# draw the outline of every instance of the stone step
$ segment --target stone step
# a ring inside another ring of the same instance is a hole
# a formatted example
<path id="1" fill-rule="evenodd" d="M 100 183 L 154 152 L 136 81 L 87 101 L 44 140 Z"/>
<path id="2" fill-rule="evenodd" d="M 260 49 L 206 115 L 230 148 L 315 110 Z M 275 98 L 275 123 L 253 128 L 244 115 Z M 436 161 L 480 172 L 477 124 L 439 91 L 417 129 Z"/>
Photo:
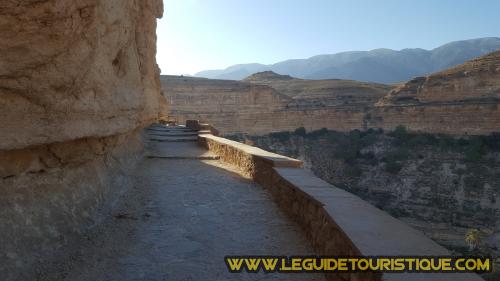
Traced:
<path id="1" fill-rule="evenodd" d="M 166 128 L 148 128 L 145 130 L 151 131 L 168 132 L 197 132 L 197 131 L 189 129 L 179 129 L 164 127 Z"/>
<path id="2" fill-rule="evenodd" d="M 191 160 L 189 159 L 196 160 L 219 160 L 220 158 L 219 156 L 215 155 L 211 155 L 191 156 L 183 156 L 163 155 L 148 155 L 145 157 L 150 158 L 164 159 L 181 160 Z"/>
<path id="3" fill-rule="evenodd" d="M 189 136 L 197 136 L 198 134 L 198 132 L 177 132 L 173 131 L 175 132 L 154 132 L 146 133 L 150 136 L 164 136 L 168 137 Z"/>
<path id="4" fill-rule="evenodd" d="M 150 141 L 163 142 L 196 142 L 198 138 L 196 137 L 198 136 L 190 137 L 163 137 L 157 136 L 159 137 L 153 137 L 153 136 L 149 138 Z"/>

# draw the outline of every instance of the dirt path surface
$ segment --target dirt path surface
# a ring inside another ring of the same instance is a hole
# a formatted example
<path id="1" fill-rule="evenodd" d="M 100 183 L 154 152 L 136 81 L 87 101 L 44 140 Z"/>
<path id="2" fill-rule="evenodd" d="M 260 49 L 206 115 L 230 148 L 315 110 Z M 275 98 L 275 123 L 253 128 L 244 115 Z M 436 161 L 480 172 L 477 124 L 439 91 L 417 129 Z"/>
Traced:
<path id="1" fill-rule="evenodd" d="M 323 274 L 267 274 L 229 273 L 224 262 L 225 255 L 307 255 L 314 254 L 299 227 L 287 218 L 272 201 L 270 194 L 261 187 L 233 172 L 232 168 L 215 159 L 206 161 L 206 151 L 200 151 L 195 142 L 177 140 L 173 142 L 150 142 L 148 156 L 141 163 L 133 176 L 134 187 L 125 194 L 113 213 L 102 226 L 94 230 L 81 245 L 81 249 L 68 261 L 49 270 L 42 270 L 39 280 L 103 281 L 212 280 L 324 280 Z M 198 152 L 204 156 L 199 159 L 193 156 Z M 154 158 L 158 153 L 163 158 Z"/>

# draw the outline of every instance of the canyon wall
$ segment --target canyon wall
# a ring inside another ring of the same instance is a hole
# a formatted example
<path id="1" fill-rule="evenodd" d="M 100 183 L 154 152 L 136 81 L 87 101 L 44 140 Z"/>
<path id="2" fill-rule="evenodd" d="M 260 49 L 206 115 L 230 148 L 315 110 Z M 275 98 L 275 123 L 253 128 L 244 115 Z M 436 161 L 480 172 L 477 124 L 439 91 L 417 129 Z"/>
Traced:
<path id="1" fill-rule="evenodd" d="M 367 124 L 372 127 L 393 128 L 398 125 L 404 125 L 413 130 L 424 132 L 459 134 L 472 134 L 476 135 L 487 134 L 500 131 L 500 51 L 475 59 L 453 68 L 424 77 L 418 77 L 394 89 L 378 102 L 373 110 L 372 121 Z"/>
<path id="2" fill-rule="evenodd" d="M 261 136 L 235 135 L 229 138 L 304 161 L 304 166 L 322 179 L 356 195 L 422 231 L 429 237 L 456 253 L 469 255 L 478 254 L 489 256 L 498 256 L 500 244 L 500 203 L 498 199 L 500 192 L 500 145 L 498 135 L 455 138 L 444 135 L 440 136 L 410 133 L 400 130 L 385 135 L 381 130 L 338 132 L 324 130 L 306 133 L 277 133 Z M 471 253 L 464 238 L 469 229 L 479 229 L 481 232 L 479 249 Z"/>
<path id="3" fill-rule="evenodd" d="M 355 129 L 380 128 L 391 130 L 399 125 L 403 125 L 414 131 L 436 133 L 481 135 L 500 131 L 500 53 L 496 52 L 453 68 L 430 76 L 417 78 L 398 86 L 393 86 L 345 80 L 303 80 L 268 72 L 257 73 L 241 81 L 211 80 L 200 78 L 162 77 L 164 93 L 172 104 L 172 114 L 184 119 L 198 119 L 211 123 L 224 134 L 240 133 L 255 134 L 265 134 L 271 132 L 293 130 L 304 126 L 308 131 L 324 128 L 341 131 L 349 131 Z M 251 110 L 241 110 L 249 105 L 247 95 L 259 95 L 260 99 L 251 99 Z M 197 103 L 193 100 L 194 95 L 204 102 Z M 277 96 L 280 102 L 273 102 Z"/>
<path id="4" fill-rule="evenodd" d="M 201 78 L 170 76 L 161 76 L 163 93 L 172 106 L 170 114 L 177 117 L 182 121 L 189 119 L 197 119 L 207 121 L 223 133 L 236 133 L 265 134 L 272 131 L 293 130 L 299 127 L 304 127 L 310 130 L 334 127 L 341 130 L 349 130 L 354 127 L 359 128 L 363 127 L 364 112 L 360 110 L 370 106 L 383 96 L 391 87 L 385 85 L 364 83 L 354 81 L 336 80 L 312 81 L 297 79 L 272 73 L 263 73 L 245 81 L 217 80 Z M 280 85 L 267 85 L 267 80 L 271 80 Z M 260 83 L 255 82 L 257 78 Z"/>
<path id="5" fill-rule="evenodd" d="M 139 135 L 140 129 L 156 120 L 166 103 L 160 92 L 159 68 L 156 63 L 156 19 L 163 15 L 162 0 L 86 0 L 80 1 L 46 0 L 42 1 L 0 1 L 0 218 L 2 229 L 0 236 L 0 274 L 3 280 L 35 280 L 45 263 L 71 245 L 72 241 L 83 234 L 85 230 L 97 224 L 121 191 L 131 184 L 126 174 L 134 165 L 143 148 Z"/>

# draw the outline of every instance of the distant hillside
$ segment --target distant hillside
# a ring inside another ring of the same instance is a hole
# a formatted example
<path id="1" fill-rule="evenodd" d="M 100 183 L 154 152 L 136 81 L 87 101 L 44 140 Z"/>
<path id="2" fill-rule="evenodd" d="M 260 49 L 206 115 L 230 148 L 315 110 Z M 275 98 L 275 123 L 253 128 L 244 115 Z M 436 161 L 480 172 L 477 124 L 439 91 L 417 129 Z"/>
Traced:
<path id="1" fill-rule="evenodd" d="M 500 101 L 500 50 L 475 59 L 449 69 L 431 75 L 426 77 L 417 77 L 401 85 L 392 91 L 377 104 L 378 106 L 395 105 L 415 105 L 445 103 L 485 103 L 498 104 Z"/>
<path id="2" fill-rule="evenodd" d="M 500 38 L 492 37 L 452 42 L 431 50 L 418 49 L 405 49 L 398 51 L 387 49 L 377 49 L 370 51 L 357 51 L 315 56 L 307 59 L 301 59 L 289 60 L 270 65 L 254 64 L 241 64 L 232 66 L 222 70 L 210 70 L 199 72 L 195 76 L 208 78 L 240 80 L 254 73 L 270 70 L 280 74 L 309 79 L 343 79 L 382 83 L 395 83 L 409 80 L 417 76 L 421 76 L 446 69 L 474 58 L 500 49 Z"/>
<path id="3" fill-rule="evenodd" d="M 253 84 L 266 85 L 271 87 L 280 93 L 293 98 L 299 104 L 303 105 L 312 103 L 317 105 L 319 104 L 327 106 L 370 106 L 383 97 L 394 87 L 389 85 L 348 80 L 333 79 L 325 80 L 311 80 L 294 78 L 288 75 L 281 75 L 271 71 L 266 71 L 254 74 L 244 79 L 243 82 L 249 82 Z"/>

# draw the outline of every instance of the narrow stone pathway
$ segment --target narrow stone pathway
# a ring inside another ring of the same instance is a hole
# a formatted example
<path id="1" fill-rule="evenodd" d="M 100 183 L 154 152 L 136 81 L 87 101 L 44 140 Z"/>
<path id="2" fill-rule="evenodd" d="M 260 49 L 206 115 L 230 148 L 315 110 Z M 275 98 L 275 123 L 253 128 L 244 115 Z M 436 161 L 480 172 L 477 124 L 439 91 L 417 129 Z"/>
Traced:
<path id="1" fill-rule="evenodd" d="M 58 266 L 55 272 L 42 273 L 39 280 L 103 281 L 216 280 L 324 280 L 323 274 L 268 274 L 228 273 L 223 257 L 227 255 L 309 255 L 314 254 L 299 227 L 288 219 L 282 211 L 275 205 L 267 191 L 249 180 L 242 178 L 228 166 L 218 161 L 218 157 L 197 146 L 193 132 L 184 128 L 173 128 L 156 126 L 145 132 L 148 153 L 134 175 L 134 188 L 125 194 L 113 215 L 85 241 L 80 252 L 67 263 Z M 158 133 L 163 139 L 158 141 Z"/>

